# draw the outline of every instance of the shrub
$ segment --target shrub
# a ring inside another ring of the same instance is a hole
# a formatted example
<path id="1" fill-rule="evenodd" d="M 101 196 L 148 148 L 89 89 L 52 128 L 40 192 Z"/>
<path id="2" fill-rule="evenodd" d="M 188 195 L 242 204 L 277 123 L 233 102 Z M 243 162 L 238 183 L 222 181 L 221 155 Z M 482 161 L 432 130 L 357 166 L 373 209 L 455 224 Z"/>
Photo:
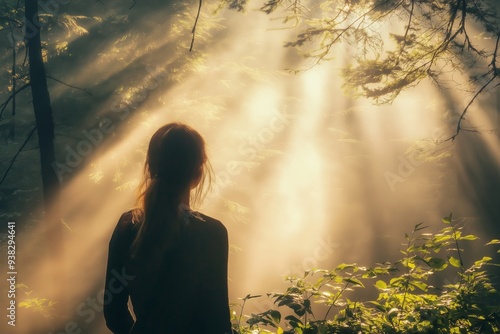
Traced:
<path id="1" fill-rule="evenodd" d="M 404 248 L 401 252 L 403 257 L 395 262 L 379 264 L 370 269 L 353 264 L 341 264 L 331 270 L 317 269 L 306 271 L 303 277 L 291 276 L 285 278 L 290 283 L 285 292 L 267 294 L 277 307 L 257 314 L 244 315 L 244 305 L 250 299 L 262 297 L 249 295 L 243 298 L 239 317 L 233 316 L 234 330 L 239 334 L 253 333 L 303 334 L 358 333 L 496 333 L 500 332 L 500 296 L 493 286 L 491 278 L 486 270 L 487 266 L 497 266 L 490 257 L 484 256 L 468 267 L 464 266 L 462 243 L 466 241 L 478 241 L 478 236 L 463 233 L 463 227 L 453 222 L 451 215 L 442 219 L 445 226 L 437 234 L 421 232 L 427 228 L 421 224 L 415 225 L 411 234 L 405 234 Z M 377 300 L 355 301 L 347 298 L 350 290 L 373 287 L 378 295 Z M 447 268 L 452 271 L 454 283 L 444 284 L 440 287 L 432 286 L 430 276 Z M 500 240 L 492 240 L 485 245 L 500 245 Z M 241 324 L 244 316 L 246 323 Z"/>

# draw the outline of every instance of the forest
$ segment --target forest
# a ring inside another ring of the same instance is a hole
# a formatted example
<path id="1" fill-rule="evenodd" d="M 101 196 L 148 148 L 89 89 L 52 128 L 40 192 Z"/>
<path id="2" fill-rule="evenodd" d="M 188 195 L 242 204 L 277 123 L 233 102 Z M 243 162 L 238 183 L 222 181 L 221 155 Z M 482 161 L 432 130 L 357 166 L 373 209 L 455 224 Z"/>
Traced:
<path id="1" fill-rule="evenodd" d="M 500 333 L 500 134 L 500 3 L 496 0 L 264 0 L 170 1 L 148 0 L 2 0 L 0 7 L 0 269 L 1 333 L 41 334 L 107 333 L 102 311 L 109 293 L 103 288 L 109 239 L 121 213 L 134 206 L 149 139 L 159 126 L 173 121 L 187 123 L 204 135 L 214 175 L 211 186 L 198 210 L 222 221 L 229 233 L 229 293 L 233 333 L 325 334 L 332 333 Z"/>

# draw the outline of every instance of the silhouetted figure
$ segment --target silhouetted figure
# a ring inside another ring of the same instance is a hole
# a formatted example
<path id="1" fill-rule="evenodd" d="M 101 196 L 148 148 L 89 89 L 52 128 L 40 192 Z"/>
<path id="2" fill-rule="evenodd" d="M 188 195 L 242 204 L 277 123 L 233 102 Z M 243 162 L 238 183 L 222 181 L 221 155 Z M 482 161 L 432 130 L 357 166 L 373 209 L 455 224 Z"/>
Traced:
<path id="1" fill-rule="evenodd" d="M 181 123 L 170 123 L 160 128 L 151 139 L 148 150 L 139 200 L 139 207 L 121 215 L 110 241 L 106 279 L 106 294 L 104 298 L 104 314 L 108 328 L 115 334 L 218 334 L 231 333 L 227 280 L 228 238 L 226 229 L 220 221 L 189 209 L 191 190 L 196 188 L 194 199 L 199 199 L 208 168 L 204 140 L 195 130 Z M 127 305 L 129 295 L 136 318 L 135 323 Z"/>

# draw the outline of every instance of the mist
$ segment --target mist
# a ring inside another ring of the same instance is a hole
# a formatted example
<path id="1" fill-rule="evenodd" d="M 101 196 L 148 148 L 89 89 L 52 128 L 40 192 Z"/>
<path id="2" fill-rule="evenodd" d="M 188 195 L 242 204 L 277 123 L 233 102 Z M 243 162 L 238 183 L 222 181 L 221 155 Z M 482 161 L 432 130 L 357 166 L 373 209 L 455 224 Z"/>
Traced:
<path id="1" fill-rule="evenodd" d="M 499 93 L 480 96 L 468 113 L 468 122 L 481 130 L 477 133 L 462 132 L 452 141 L 443 141 L 454 133 L 459 115 L 470 99 L 457 89 L 441 90 L 427 80 L 404 92 L 391 104 L 378 106 L 366 99 L 346 94 L 341 70 L 351 59 L 349 48 L 337 47 L 333 58 L 294 75 L 288 69 L 309 67 L 310 63 L 298 50 L 282 46 L 296 35 L 292 29 L 283 29 L 280 20 L 259 12 L 254 4 L 244 12 L 222 9 L 210 3 L 203 8 L 194 39 L 193 51 L 189 52 L 197 4 L 188 5 L 139 0 L 130 10 L 127 3 L 106 2 L 89 4 L 100 18 L 83 22 L 89 34 L 73 35 L 71 57 L 62 55 L 46 61 L 49 74 L 93 94 L 50 81 L 56 131 L 57 172 L 62 183 L 61 210 L 65 226 L 60 257 L 55 261 L 40 250 L 53 241 L 43 235 L 41 194 L 25 199 L 23 192 L 39 186 L 37 142 L 33 137 L 6 181 L 0 206 L 5 220 L 18 222 L 18 284 L 18 299 L 50 297 L 68 313 L 50 320 L 41 312 L 20 308 L 15 333 L 49 333 L 53 325 L 83 333 L 105 333 L 102 311 L 104 280 L 108 242 L 120 215 L 135 205 L 135 191 L 141 177 L 148 140 L 160 125 L 178 120 L 192 126 L 204 136 L 215 177 L 210 191 L 197 210 L 221 220 L 228 229 L 230 244 L 229 273 L 229 296 L 232 304 L 248 294 L 262 294 L 283 288 L 283 277 L 314 268 L 331 268 L 343 262 L 369 266 L 396 258 L 405 234 L 421 221 L 431 232 L 441 229 L 441 218 L 450 213 L 485 242 L 500 236 L 500 186 Z M 28 129 L 31 107 L 27 98 L 19 105 L 17 128 Z M 248 305 L 247 313 L 263 310 L 269 302 L 257 301 Z M 2 148 L 2 171 L 12 155 Z M 465 75 L 454 75 L 458 83 L 466 80 Z M 3 52 L 1 62 L 8 62 L 8 51 Z"/>

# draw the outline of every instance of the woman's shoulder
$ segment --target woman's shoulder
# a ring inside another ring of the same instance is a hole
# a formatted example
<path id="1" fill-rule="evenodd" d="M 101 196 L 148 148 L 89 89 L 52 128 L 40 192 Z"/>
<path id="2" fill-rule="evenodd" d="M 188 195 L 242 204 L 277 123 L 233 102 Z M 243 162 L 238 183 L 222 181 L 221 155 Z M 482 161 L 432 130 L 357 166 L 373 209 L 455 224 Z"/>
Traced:
<path id="1" fill-rule="evenodd" d="M 209 229 L 216 230 L 222 233 L 227 233 L 227 229 L 221 221 L 217 219 L 197 211 L 192 211 L 191 215 L 194 219 L 196 221 L 202 226 Z"/>
<path id="2" fill-rule="evenodd" d="M 120 217 L 116 226 L 115 231 L 124 234 L 131 233 L 135 231 L 137 227 L 137 214 L 134 209 L 132 209 L 122 213 Z"/>

